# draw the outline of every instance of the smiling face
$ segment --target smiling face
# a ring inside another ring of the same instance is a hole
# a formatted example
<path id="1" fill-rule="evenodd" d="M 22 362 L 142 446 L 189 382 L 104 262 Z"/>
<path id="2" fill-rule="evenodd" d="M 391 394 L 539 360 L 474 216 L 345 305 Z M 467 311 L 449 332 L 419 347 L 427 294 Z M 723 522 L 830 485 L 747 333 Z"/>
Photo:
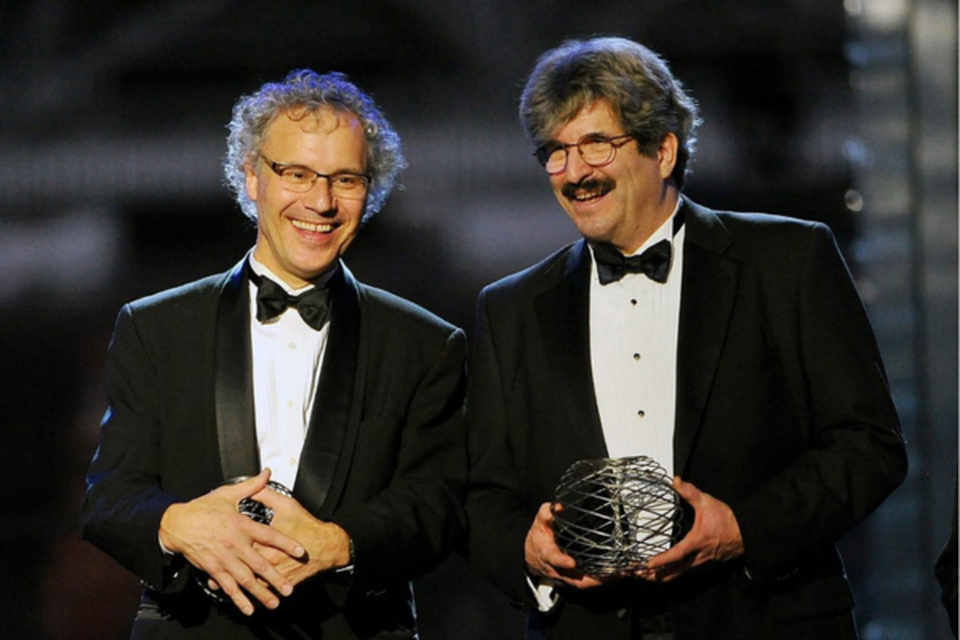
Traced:
<path id="1" fill-rule="evenodd" d="M 567 165 L 564 171 L 550 176 L 551 186 L 560 204 L 585 238 L 592 241 L 611 243 L 626 254 L 634 253 L 651 234 L 669 218 L 676 206 L 678 191 L 670 176 L 676 160 L 677 140 L 673 134 L 667 134 L 653 158 L 640 153 L 635 141 L 630 141 L 619 148 L 612 162 L 600 167 L 592 167 L 584 162 L 574 146 L 570 148 Z M 586 106 L 571 120 L 556 131 L 553 140 L 562 144 L 575 143 L 585 135 L 600 134 L 612 138 L 625 133 L 619 119 L 606 101 L 597 101 Z"/>
<path id="2" fill-rule="evenodd" d="M 288 190 L 262 157 L 281 164 L 300 165 L 328 175 L 344 172 L 363 174 L 366 170 L 366 145 L 361 126 L 356 116 L 322 108 L 316 114 L 280 113 L 266 128 L 261 149 L 262 156 L 246 166 L 246 188 L 248 196 L 256 203 L 258 215 L 257 234 L 254 256 L 290 286 L 299 287 L 332 268 L 358 233 L 365 206 L 365 199 L 339 199 L 332 194 L 328 180 L 320 177 L 308 192 L 296 193 Z"/>

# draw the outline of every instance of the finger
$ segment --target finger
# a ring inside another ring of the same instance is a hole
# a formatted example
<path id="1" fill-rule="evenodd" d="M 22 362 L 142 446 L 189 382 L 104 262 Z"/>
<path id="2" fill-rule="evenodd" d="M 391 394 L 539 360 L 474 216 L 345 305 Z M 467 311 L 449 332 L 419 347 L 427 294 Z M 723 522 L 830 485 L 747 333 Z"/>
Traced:
<path id="1" fill-rule="evenodd" d="M 230 484 L 220 488 L 221 491 L 233 501 L 238 501 L 244 498 L 250 497 L 264 489 L 267 485 L 271 472 L 269 468 L 265 468 L 258 474 L 235 484 Z"/>
<path id="2" fill-rule="evenodd" d="M 571 557 L 560 554 L 556 556 L 546 556 L 537 558 L 533 564 L 528 563 L 528 568 L 532 573 L 537 574 L 550 579 L 566 579 L 570 578 L 575 579 L 581 578 L 584 574 L 577 569 L 575 561 Z"/>
<path id="3" fill-rule="evenodd" d="M 293 558 L 298 559 L 302 558 L 306 553 L 305 548 L 295 539 L 270 526 L 250 521 L 249 524 L 251 528 L 249 532 L 250 537 L 253 543 L 265 547 L 270 547 L 278 550 Z"/>
<path id="4" fill-rule="evenodd" d="M 232 525 L 242 542 L 232 541 L 224 541 L 224 545 L 212 555 L 208 553 L 187 558 L 191 563 L 201 568 L 219 583 L 223 591 L 236 601 L 242 611 L 243 598 L 236 598 L 239 588 L 247 589 L 251 594 L 266 605 L 272 608 L 279 604 L 276 596 L 263 589 L 257 589 L 256 578 L 261 577 L 277 592 L 285 596 L 291 594 L 294 586 L 276 569 L 271 561 L 259 553 L 254 547 L 256 540 L 272 541 L 274 544 L 289 550 L 288 556 L 298 552 L 303 555 L 303 549 L 293 541 L 266 526 L 237 515 L 237 519 Z"/>
<path id="5" fill-rule="evenodd" d="M 243 580 L 240 584 L 253 595 L 269 606 L 267 602 L 262 599 L 259 595 L 266 595 L 270 598 L 275 599 L 274 594 L 268 590 L 257 589 L 252 586 L 259 576 L 263 580 L 256 583 L 256 587 L 263 587 L 262 583 L 265 582 L 277 592 L 284 596 L 289 596 L 293 591 L 293 586 L 289 581 L 277 568 L 272 561 L 252 548 L 247 548 L 242 555 L 241 560 L 248 569 L 241 573 Z"/>
<path id="6" fill-rule="evenodd" d="M 223 592 L 243 614 L 249 616 L 253 614 L 255 610 L 254 606 L 239 587 L 235 579 L 225 570 L 210 571 L 210 582 L 217 584 Z"/>
<path id="7" fill-rule="evenodd" d="M 637 577 L 649 581 L 669 581 L 681 575 L 695 564 L 695 554 L 691 551 L 677 551 L 675 547 L 650 559 L 633 574 Z"/>
<path id="8" fill-rule="evenodd" d="M 678 562 L 682 560 L 685 555 L 685 551 L 678 545 L 648 560 L 640 571 L 654 571 Z"/>
<path id="9" fill-rule="evenodd" d="M 316 565 L 308 561 L 296 560 L 285 555 L 277 557 L 276 569 L 296 590 L 296 586 L 315 575 L 320 571 L 324 571 L 326 568 L 317 569 Z"/>
<path id="10" fill-rule="evenodd" d="M 268 486 L 265 486 L 251 496 L 252 499 L 257 501 L 272 509 L 278 509 L 290 502 L 296 501 L 275 491 Z"/>
<path id="11" fill-rule="evenodd" d="M 555 519 L 554 514 L 558 513 L 562 510 L 562 506 L 558 503 L 553 504 L 546 502 L 540 506 L 536 515 L 536 520 L 542 524 L 547 526 L 551 526 Z"/>
<path id="12" fill-rule="evenodd" d="M 698 553 L 697 542 L 697 535 L 696 531 L 692 530 L 673 546 L 647 560 L 644 564 L 644 569 L 659 570 L 670 565 L 682 562 L 689 556 Z"/>
<path id="13" fill-rule="evenodd" d="M 568 555 L 557 545 L 552 526 L 554 519 L 552 510 L 553 506 L 549 503 L 543 503 L 539 509 L 535 520 L 528 537 L 534 555 L 544 566 L 569 570 L 575 568 L 576 564 L 574 559 Z"/>
<path id="14" fill-rule="evenodd" d="M 555 579 L 573 587 L 579 589 L 584 589 L 595 588 L 605 583 L 603 581 L 591 576 L 572 577 L 560 575 Z"/>
<path id="15" fill-rule="evenodd" d="M 278 596 L 264 583 L 251 574 L 249 578 L 245 578 L 240 582 L 236 583 L 236 589 L 231 592 L 224 590 L 245 615 L 252 615 L 255 610 L 252 600 L 257 601 L 268 609 L 276 609 L 280 603 Z"/>
<path id="16" fill-rule="evenodd" d="M 275 609 L 280 606 L 280 601 L 275 591 L 270 588 L 274 585 L 259 578 L 253 574 L 249 574 L 249 577 L 245 577 L 243 582 L 239 583 L 245 593 L 254 598 L 269 609 Z M 288 593 L 283 595 L 289 595 L 292 591 L 292 587 L 288 587 Z"/>
<path id="17" fill-rule="evenodd" d="M 292 559 L 290 555 L 276 549 L 260 545 L 256 542 L 254 545 L 254 549 L 272 565 L 276 567 L 282 563 Z"/>
<path id="18" fill-rule="evenodd" d="M 659 569 L 639 572 L 636 574 L 636 578 L 649 582 L 663 583 L 672 581 L 681 576 L 685 570 L 678 565 L 668 567 L 663 567 Z"/>
<path id="19" fill-rule="evenodd" d="M 248 546 L 230 566 L 231 575 L 242 589 L 270 609 L 276 608 L 280 603 L 277 594 L 288 596 L 293 593 L 293 586 L 285 576 L 266 558 Z"/>
<path id="20" fill-rule="evenodd" d="M 564 570 L 568 571 L 576 569 L 576 561 L 557 547 L 554 547 L 541 550 L 541 559 L 546 565 L 559 570 Z"/>

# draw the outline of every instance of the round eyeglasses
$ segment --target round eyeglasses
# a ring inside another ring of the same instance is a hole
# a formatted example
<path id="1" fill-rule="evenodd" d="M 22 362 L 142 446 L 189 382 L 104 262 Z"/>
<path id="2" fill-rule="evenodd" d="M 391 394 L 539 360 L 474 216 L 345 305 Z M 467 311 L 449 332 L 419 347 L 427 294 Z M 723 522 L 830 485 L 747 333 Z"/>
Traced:
<path id="1" fill-rule="evenodd" d="M 585 163 L 592 167 L 599 167 L 608 164 L 614 160 L 617 150 L 633 138 L 632 134 L 624 134 L 612 137 L 596 133 L 584 135 L 575 143 L 562 144 L 554 142 L 548 143 L 538 148 L 534 154 L 545 171 L 551 175 L 563 172 L 567 166 L 570 147 L 576 147 L 580 156 Z"/>
<path id="2" fill-rule="evenodd" d="M 268 167 L 280 178 L 282 186 L 287 190 L 298 193 L 305 193 L 311 190 L 319 178 L 323 178 L 328 181 L 332 195 L 339 198 L 348 199 L 361 199 L 365 197 L 370 183 L 370 175 L 347 172 L 340 172 L 333 174 L 324 174 L 301 165 L 279 163 L 271 160 L 261 154 L 261 158 Z"/>

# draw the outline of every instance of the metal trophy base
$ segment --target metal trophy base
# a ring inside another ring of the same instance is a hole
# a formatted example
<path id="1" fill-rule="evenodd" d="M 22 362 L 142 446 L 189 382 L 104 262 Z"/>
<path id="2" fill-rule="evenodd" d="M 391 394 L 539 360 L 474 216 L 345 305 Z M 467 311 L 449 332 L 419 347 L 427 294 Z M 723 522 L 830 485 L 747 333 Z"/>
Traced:
<path id="1" fill-rule="evenodd" d="M 590 575 L 605 576 L 640 567 L 652 557 L 668 549 L 676 540 L 677 526 L 680 520 L 679 498 L 665 469 L 646 455 L 637 457 L 584 460 L 574 463 L 562 477 L 556 491 L 554 532 L 559 547 L 576 560 L 578 569 Z"/>
<path id="2" fill-rule="evenodd" d="M 237 508 L 238 512 L 261 524 L 271 525 L 274 515 L 274 511 L 262 503 L 251 498 L 243 498 L 238 503 Z M 228 598 L 219 590 L 209 588 L 209 576 L 204 572 L 195 569 L 192 577 L 205 594 L 217 602 L 222 604 L 228 602 Z M 269 480 L 266 487 L 287 497 L 292 497 L 292 491 L 281 483 Z M 224 481 L 223 485 L 232 485 L 248 480 L 251 476 L 240 476 Z"/>

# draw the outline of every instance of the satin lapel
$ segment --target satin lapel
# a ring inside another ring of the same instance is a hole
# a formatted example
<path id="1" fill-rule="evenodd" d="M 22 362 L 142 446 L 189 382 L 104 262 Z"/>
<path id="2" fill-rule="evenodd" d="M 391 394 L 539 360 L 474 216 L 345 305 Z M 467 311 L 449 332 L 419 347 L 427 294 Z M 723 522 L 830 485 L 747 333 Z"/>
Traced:
<path id="1" fill-rule="evenodd" d="M 299 465 L 294 494 L 304 507 L 319 518 L 330 517 L 337 500 L 328 500 L 328 495 L 339 493 L 334 478 L 348 432 L 360 351 L 360 313 L 357 282 L 342 263 L 331 283 L 331 299 L 330 330 L 323 360 L 317 395 Z"/>
<path id="2" fill-rule="evenodd" d="M 674 440 L 675 472 L 684 476 L 692 448 L 701 427 L 703 414 L 720 357 L 738 286 L 739 263 L 722 255 L 732 243 L 731 236 L 714 213 L 687 200 L 685 205 L 687 225 L 684 258 L 678 345 L 676 416 L 676 426 Z"/>
<path id="3" fill-rule="evenodd" d="M 217 311 L 215 395 L 217 429 L 221 467 L 224 479 L 245 475 L 255 475 L 259 470 L 259 456 L 256 437 L 250 337 L 250 321 L 248 297 L 248 282 L 245 257 L 229 274 L 221 292 Z"/>
<path id="4" fill-rule="evenodd" d="M 565 420 L 573 429 L 574 444 L 586 448 L 577 452 L 580 458 L 607 457 L 594 391 L 590 353 L 589 314 L 590 264 L 589 248 L 582 239 L 571 248 L 566 265 L 558 264 L 556 268 L 564 269 L 557 282 L 536 299 L 537 317 L 550 372 L 550 379 L 557 385 L 549 392 L 563 404 Z"/>

